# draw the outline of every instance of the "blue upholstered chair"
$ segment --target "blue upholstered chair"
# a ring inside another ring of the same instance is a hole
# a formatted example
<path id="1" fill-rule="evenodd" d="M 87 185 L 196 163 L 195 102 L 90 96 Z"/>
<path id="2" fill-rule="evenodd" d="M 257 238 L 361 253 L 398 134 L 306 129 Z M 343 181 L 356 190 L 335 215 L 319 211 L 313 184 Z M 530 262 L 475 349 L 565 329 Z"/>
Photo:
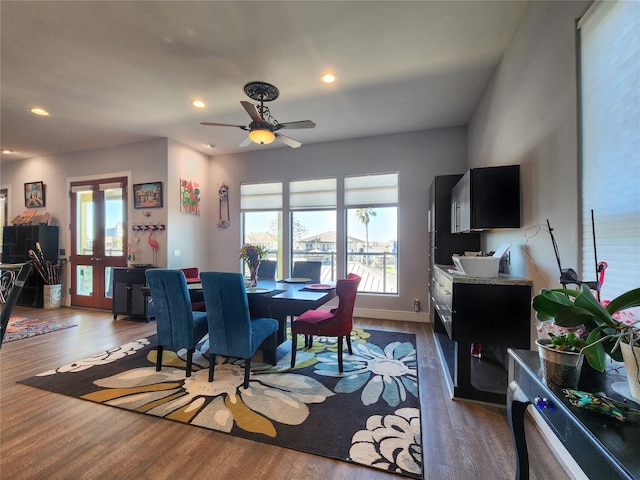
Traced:
<path id="1" fill-rule="evenodd" d="M 248 388 L 251 360 L 260 345 L 266 340 L 273 355 L 272 363 L 275 364 L 276 335 L 279 325 L 277 320 L 269 318 L 250 319 L 247 296 L 243 277 L 240 273 L 218 272 L 201 272 L 200 276 L 202 284 L 207 313 L 209 329 L 209 348 L 210 358 L 209 381 L 213 381 L 216 354 L 245 360 L 244 381 L 244 389 Z"/>
<path id="2" fill-rule="evenodd" d="M 148 269 L 145 273 L 151 292 L 155 309 L 158 342 L 157 353 L 156 370 L 160 372 L 162 365 L 162 356 L 164 347 L 175 350 L 183 348 L 187 349 L 186 377 L 191 377 L 193 354 L 196 346 L 208 332 L 206 312 L 192 311 L 191 302 L 184 273 L 179 270 L 155 269 Z"/>
<path id="3" fill-rule="evenodd" d="M 258 278 L 265 280 L 276 280 L 277 264 L 277 260 L 261 260 L 258 272 Z"/>
<path id="4" fill-rule="evenodd" d="M 292 277 L 295 278 L 310 278 L 312 282 L 321 282 L 321 274 L 322 262 L 318 261 L 296 261 L 293 266 Z"/>

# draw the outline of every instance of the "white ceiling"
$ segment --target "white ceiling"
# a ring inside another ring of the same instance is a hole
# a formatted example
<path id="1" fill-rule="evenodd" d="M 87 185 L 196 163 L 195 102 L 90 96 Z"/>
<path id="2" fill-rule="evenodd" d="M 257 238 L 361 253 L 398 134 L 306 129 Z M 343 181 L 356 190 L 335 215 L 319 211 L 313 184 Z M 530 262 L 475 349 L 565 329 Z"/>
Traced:
<path id="1" fill-rule="evenodd" d="M 280 123 L 311 119 L 318 125 L 314 130 L 291 130 L 284 133 L 305 144 L 466 124 L 516 29 L 528 2 L 520 1 L 258 1 L 132 1 L 0 1 L 1 32 L 1 147 L 17 153 L 1 156 L 4 161 L 120 145 L 165 136 L 210 155 L 267 148 L 289 148 L 282 144 L 239 146 L 247 134 L 238 128 L 201 126 L 201 121 L 248 125 L 250 120 L 239 101 L 250 100 L 243 92 L 244 84 L 257 80 L 272 83 L 280 90 L 280 97 L 267 105 Z M 331 86 L 319 81 L 325 70 L 333 70 L 339 80 Z M 33 105 L 49 110 L 50 117 L 39 117 L 28 112 Z M 206 109 L 197 109 L 189 103 L 196 97 L 206 101 Z"/>

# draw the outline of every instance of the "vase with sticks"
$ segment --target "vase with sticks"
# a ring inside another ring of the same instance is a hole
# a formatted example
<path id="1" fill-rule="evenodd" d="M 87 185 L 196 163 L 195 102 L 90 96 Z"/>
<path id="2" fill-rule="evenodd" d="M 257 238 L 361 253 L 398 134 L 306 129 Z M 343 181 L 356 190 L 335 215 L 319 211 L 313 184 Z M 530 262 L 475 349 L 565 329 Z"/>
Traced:
<path id="1" fill-rule="evenodd" d="M 35 246 L 35 250 L 29 250 L 30 262 L 42 279 L 44 284 L 43 289 L 43 308 L 48 309 L 54 309 L 61 307 L 61 286 L 60 281 L 62 272 L 58 265 L 54 264 L 50 261 L 45 259 L 40 243 L 36 241 Z"/>

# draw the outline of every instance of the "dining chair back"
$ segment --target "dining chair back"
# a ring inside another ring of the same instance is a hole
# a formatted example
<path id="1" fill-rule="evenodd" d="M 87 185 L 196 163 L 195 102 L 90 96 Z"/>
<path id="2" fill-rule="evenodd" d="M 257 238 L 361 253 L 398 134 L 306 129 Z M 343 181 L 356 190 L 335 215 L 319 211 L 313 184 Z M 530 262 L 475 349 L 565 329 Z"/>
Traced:
<path id="1" fill-rule="evenodd" d="M 343 338 L 346 337 L 349 354 L 353 354 L 352 350 L 350 334 L 353 327 L 353 312 L 361 276 L 351 273 L 344 279 L 339 279 L 336 284 L 336 294 L 339 299 L 338 307 L 330 311 L 321 309 L 309 310 L 293 320 L 291 325 L 292 339 L 291 368 L 295 367 L 298 334 L 305 334 L 306 347 L 312 347 L 312 339 L 314 335 L 338 337 L 338 358 L 339 372 L 343 372 Z"/>
<path id="2" fill-rule="evenodd" d="M 269 280 L 276 280 L 277 264 L 277 260 L 261 260 L 258 272 L 258 279 Z"/>
<path id="3" fill-rule="evenodd" d="M 2 308 L 0 315 L 0 347 L 6 332 L 11 314 L 21 293 L 23 286 L 30 275 L 33 267 L 31 263 L 26 263 L 22 265 L 18 274 L 13 281 L 6 298 L 6 301 Z"/>
<path id="4" fill-rule="evenodd" d="M 213 381 L 216 355 L 245 359 L 244 376 L 244 388 L 248 389 L 251 359 L 262 343 L 266 341 L 265 348 L 272 350 L 275 365 L 276 333 L 279 325 L 277 320 L 270 318 L 250 319 L 246 290 L 243 277 L 240 273 L 222 272 L 203 272 L 200 274 L 207 311 L 209 334 L 209 350 L 210 358 L 209 381 Z"/>
<path id="5" fill-rule="evenodd" d="M 322 262 L 318 261 L 296 261 L 293 266 L 292 277 L 297 278 L 309 278 L 313 282 L 321 282 L 321 274 Z"/>
<path id="6" fill-rule="evenodd" d="M 179 270 L 173 270 L 155 268 L 144 271 L 149 285 L 154 304 L 157 330 L 157 349 L 156 370 L 161 371 L 164 347 L 176 351 L 183 348 L 187 349 L 186 376 L 191 377 L 193 355 L 195 347 L 208 332 L 206 312 L 193 311 L 184 273 Z"/>

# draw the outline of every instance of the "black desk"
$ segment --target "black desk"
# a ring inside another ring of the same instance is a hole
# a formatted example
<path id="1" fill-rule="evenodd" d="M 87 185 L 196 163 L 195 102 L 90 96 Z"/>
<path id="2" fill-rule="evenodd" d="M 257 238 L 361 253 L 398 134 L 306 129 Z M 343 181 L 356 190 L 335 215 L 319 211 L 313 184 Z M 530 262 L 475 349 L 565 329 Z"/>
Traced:
<path id="1" fill-rule="evenodd" d="M 537 352 L 509 349 L 509 386 L 507 394 L 507 409 L 517 457 L 516 480 L 529 480 L 529 466 L 524 427 L 524 417 L 526 408 L 530 404 L 536 405 L 536 397 L 547 398 L 553 408 L 546 408 L 538 410 L 543 418 L 588 477 L 592 479 L 633 479 L 640 478 L 640 415 L 629 415 L 624 423 L 605 415 L 572 406 L 558 387 L 546 387 L 543 381 Z M 582 372 L 578 389 L 588 392 L 604 392 L 607 396 L 621 401 L 626 400 L 610 387 L 615 382 L 626 382 L 626 374 L 623 366 L 616 372 L 602 374 L 585 365 Z M 631 407 L 640 408 L 636 403 L 628 401 Z"/>

